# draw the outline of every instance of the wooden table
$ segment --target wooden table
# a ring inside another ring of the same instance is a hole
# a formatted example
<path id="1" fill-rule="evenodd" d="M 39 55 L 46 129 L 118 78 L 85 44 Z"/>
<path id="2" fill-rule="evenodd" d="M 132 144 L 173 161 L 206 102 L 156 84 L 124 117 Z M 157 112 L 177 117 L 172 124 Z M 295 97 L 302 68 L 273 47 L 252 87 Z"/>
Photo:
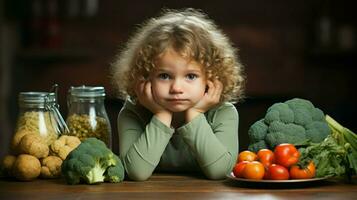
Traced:
<path id="1" fill-rule="evenodd" d="M 275 186 L 271 184 L 267 185 L 250 185 L 229 179 L 218 181 L 207 180 L 201 177 L 189 175 L 154 174 L 148 181 L 142 182 L 125 181 L 117 184 L 105 183 L 94 185 L 67 185 L 62 179 L 50 180 L 43 180 L 39 179 L 31 182 L 19 182 L 11 180 L 0 179 L 0 200 L 17 199 L 31 199 L 35 200 L 46 199 L 76 199 L 81 200 L 102 199 L 106 200 L 115 199 L 183 199 L 187 200 L 202 199 L 206 200 L 211 199 L 247 199 L 252 200 L 256 199 L 260 200 L 267 199 L 315 199 L 344 199 L 357 199 L 357 183 L 348 184 L 341 181 L 330 180 L 315 182 L 310 184 L 284 185 Z"/>

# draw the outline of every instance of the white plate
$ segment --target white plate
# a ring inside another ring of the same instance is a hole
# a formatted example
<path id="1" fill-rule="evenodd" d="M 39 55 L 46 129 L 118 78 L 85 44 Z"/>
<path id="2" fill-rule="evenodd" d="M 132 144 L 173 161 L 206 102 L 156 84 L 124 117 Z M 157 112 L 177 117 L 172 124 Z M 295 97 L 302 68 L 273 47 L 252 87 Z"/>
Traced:
<path id="1" fill-rule="evenodd" d="M 328 178 L 321 178 L 303 179 L 298 179 L 280 180 L 258 180 L 252 179 L 238 178 L 234 176 L 233 172 L 232 172 L 226 176 L 228 177 L 228 178 L 233 180 L 241 182 L 256 183 L 291 183 L 300 183 L 313 182 L 318 181 L 325 180 Z"/>

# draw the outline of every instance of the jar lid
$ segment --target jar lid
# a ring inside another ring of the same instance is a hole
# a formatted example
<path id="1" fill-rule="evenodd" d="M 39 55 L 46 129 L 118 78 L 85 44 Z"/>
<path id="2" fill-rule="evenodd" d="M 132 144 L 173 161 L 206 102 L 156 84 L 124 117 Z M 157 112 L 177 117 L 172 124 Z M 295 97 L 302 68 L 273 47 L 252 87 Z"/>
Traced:
<path id="1" fill-rule="evenodd" d="M 19 97 L 19 102 L 22 102 L 28 104 L 38 104 L 51 103 L 55 103 L 56 101 L 56 97 L 55 93 L 41 92 L 20 92 Z"/>
<path id="2" fill-rule="evenodd" d="M 71 87 L 68 92 L 71 96 L 82 97 L 104 97 L 105 95 L 105 91 L 104 87 L 100 86 L 90 87 L 92 86 L 88 86 L 82 85 L 84 86 L 75 87 Z"/>

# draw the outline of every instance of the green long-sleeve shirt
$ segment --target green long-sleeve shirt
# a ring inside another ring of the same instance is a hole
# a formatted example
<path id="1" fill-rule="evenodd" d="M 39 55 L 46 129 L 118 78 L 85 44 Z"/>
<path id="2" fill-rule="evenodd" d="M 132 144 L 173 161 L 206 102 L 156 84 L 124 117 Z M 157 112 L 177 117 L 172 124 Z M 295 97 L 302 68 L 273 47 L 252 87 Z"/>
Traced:
<path id="1" fill-rule="evenodd" d="M 207 178 L 214 179 L 220 179 L 224 178 L 226 174 L 230 172 L 235 164 L 238 152 L 238 113 L 234 106 L 230 103 L 223 103 L 208 111 L 204 114 L 200 114 L 191 121 L 176 129 L 169 128 L 159 120 L 150 112 L 146 109 L 127 100 L 119 114 L 118 119 L 119 145 L 120 157 L 124 164 L 126 172 L 132 180 L 145 180 L 149 178 L 155 169 L 158 171 L 196 171 L 201 170 Z"/>

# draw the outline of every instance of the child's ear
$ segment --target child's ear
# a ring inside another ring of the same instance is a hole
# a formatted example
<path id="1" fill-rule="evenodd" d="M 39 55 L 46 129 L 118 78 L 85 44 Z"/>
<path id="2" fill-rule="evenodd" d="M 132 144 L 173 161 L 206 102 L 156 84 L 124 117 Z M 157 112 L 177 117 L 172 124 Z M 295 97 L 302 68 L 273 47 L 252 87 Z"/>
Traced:
<path id="1" fill-rule="evenodd" d="M 205 93 L 207 93 L 209 88 L 207 84 L 205 88 Z"/>

